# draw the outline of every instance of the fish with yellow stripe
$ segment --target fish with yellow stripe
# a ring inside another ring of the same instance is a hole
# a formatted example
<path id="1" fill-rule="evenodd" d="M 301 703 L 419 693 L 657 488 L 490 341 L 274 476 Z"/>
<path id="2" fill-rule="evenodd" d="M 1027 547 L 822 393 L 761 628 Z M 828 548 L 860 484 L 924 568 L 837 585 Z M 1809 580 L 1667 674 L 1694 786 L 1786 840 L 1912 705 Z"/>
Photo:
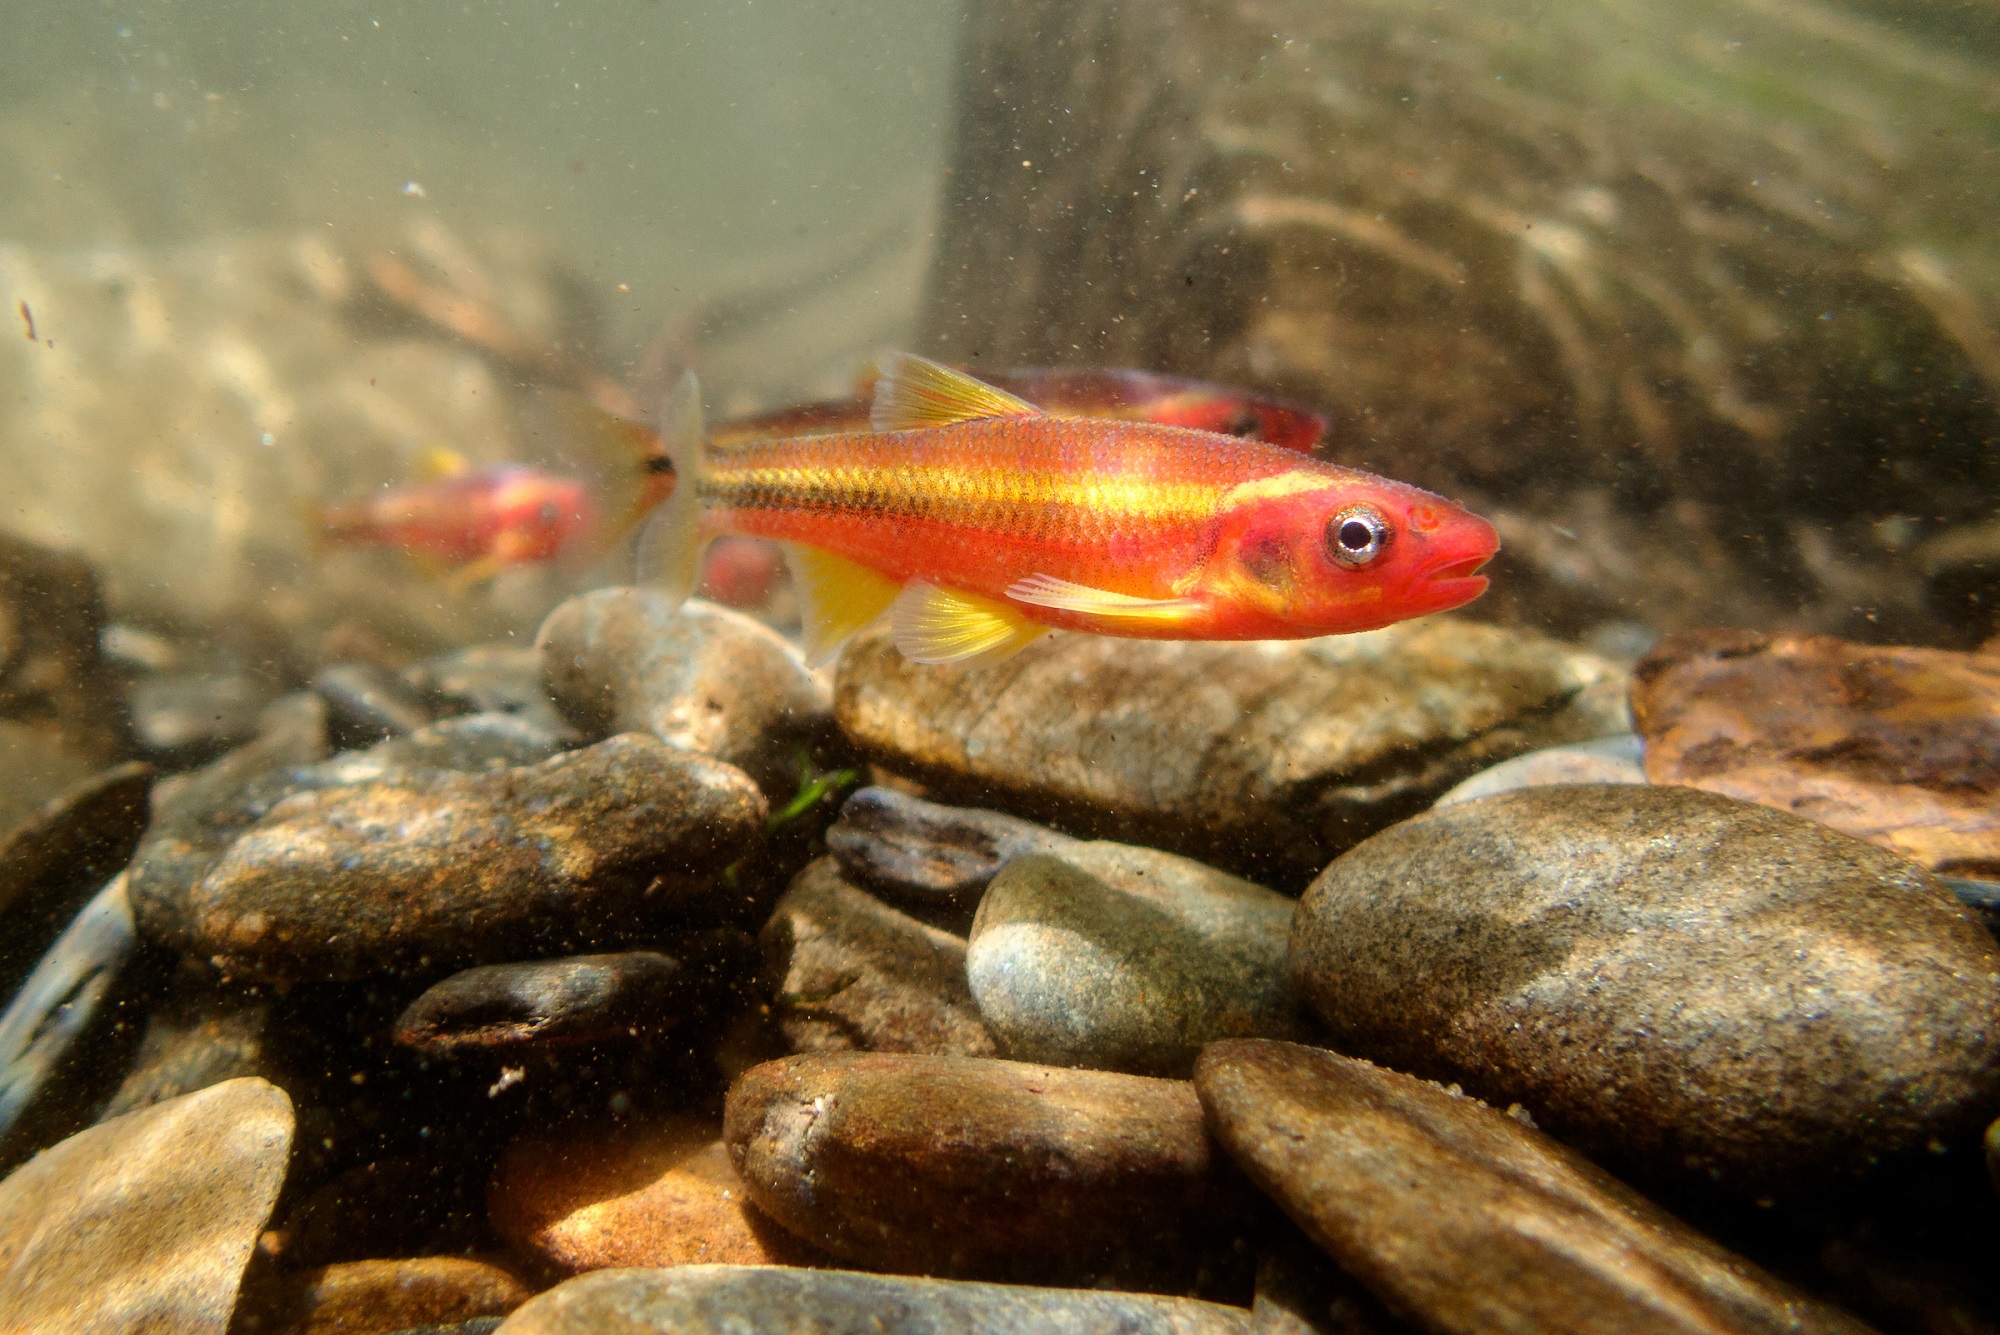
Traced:
<path id="1" fill-rule="evenodd" d="M 677 599 L 688 595 L 706 541 L 726 533 L 782 541 L 799 587 L 808 656 L 820 662 L 885 612 L 902 653 L 925 664 L 1002 658 L 1052 628 L 1140 638 L 1226 640 L 1297 638 L 1366 630 L 1462 605 L 1487 587 L 1478 571 L 1499 547 L 1493 527 L 1439 495 L 1265 443 L 1185 427 L 1055 415 L 953 369 L 903 353 L 882 361 L 867 431 L 772 439 L 712 450 L 703 434 L 698 384 L 685 376 L 662 417 L 661 435 L 679 481 L 641 539 L 641 574 Z"/>

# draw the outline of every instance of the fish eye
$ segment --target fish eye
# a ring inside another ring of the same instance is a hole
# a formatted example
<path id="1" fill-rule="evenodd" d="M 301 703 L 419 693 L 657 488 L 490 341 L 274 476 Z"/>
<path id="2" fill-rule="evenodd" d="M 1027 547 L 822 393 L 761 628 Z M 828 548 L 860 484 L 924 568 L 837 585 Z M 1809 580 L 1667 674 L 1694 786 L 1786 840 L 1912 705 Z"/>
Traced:
<path id="1" fill-rule="evenodd" d="M 1221 433 L 1238 437 L 1251 437 L 1259 431 L 1260 422 L 1254 411 L 1244 408 L 1236 411 L 1222 423 L 1219 429 Z"/>
<path id="2" fill-rule="evenodd" d="M 1362 503 L 1341 508 L 1329 519 L 1326 526 L 1326 546 L 1329 553 L 1339 564 L 1350 567 L 1366 566 L 1376 560 L 1388 546 L 1392 533 L 1386 518 L 1374 507 Z"/>

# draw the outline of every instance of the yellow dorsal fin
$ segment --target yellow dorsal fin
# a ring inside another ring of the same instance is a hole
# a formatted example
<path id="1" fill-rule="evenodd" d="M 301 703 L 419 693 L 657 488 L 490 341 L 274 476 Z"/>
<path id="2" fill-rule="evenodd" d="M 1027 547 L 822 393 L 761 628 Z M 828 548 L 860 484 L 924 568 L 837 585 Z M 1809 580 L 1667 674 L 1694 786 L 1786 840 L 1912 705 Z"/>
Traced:
<path id="1" fill-rule="evenodd" d="M 1034 405 L 947 366 L 909 354 L 892 352 L 881 356 L 871 412 L 871 427 L 879 432 L 932 428 L 988 418 L 1039 415 L 1041 410 Z"/>
<path id="2" fill-rule="evenodd" d="M 1025 604 L 1098 617 L 1174 622 L 1184 620 L 1202 608 L 1199 600 L 1188 598 L 1152 599 L 1094 588 L 1044 574 L 1038 574 L 1012 584 L 1006 591 L 1008 598 Z"/>
<path id="3" fill-rule="evenodd" d="M 471 463 L 459 452 L 443 446 L 432 446 L 425 449 L 418 459 L 418 469 L 420 476 L 427 480 L 440 480 L 461 476 L 471 470 Z"/>
<path id="4" fill-rule="evenodd" d="M 897 583 L 878 573 L 846 558 L 800 543 L 784 544 L 801 606 L 805 655 L 809 665 L 816 667 L 832 659 L 848 639 L 887 610 L 898 595 Z"/>
<path id="5" fill-rule="evenodd" d="M 990 662 L 1006 657 L 1045 633 L 1048 627 L 1032 621 L 1013 608 L 977 595 L 912 581 L 895 599 L 891 611 L 894 640 L 902 654 L 916 662 L 927 664 Z"/>

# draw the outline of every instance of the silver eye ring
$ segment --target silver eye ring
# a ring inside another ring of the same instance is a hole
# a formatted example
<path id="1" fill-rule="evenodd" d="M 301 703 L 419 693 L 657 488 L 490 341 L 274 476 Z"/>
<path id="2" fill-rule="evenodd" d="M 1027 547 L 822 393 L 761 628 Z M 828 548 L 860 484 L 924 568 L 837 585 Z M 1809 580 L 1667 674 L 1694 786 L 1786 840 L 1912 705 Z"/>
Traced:
<path id="1" fill-rule="evenodd" d="M 1325 531 L 1325 546 L 1330 556 L 1339 564 L 1352 568 L 1366 566 L 1378 559 L 1390 544 L 1393 532 L 1385 516 L 1372 505 L 1357 503 L 1342 508 L 1328 520 Z"/>

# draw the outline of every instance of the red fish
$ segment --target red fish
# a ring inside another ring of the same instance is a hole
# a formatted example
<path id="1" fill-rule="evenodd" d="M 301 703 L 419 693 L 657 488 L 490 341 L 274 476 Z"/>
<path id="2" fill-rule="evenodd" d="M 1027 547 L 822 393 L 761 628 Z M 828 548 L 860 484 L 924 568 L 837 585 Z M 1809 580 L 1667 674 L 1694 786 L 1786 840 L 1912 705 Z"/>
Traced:
<path id="1" fill-rule="evenodd" d="M 1049 415 L 1020 398 L 931 361 L 900 355 L 885 358 L 868 431 L 763 441 L 712 451 L 702 436 L 698 387 L 688 375 L 663 420 L 662 438 L 681 481 L 645 532 L 640 563 L 671 595 L 686 596 L 706 541 L 727 532 L 785 541 L 799 588 L 809 655 L 821 661 L 880 613 L 890 613 L 897 646 L 916 662 L 947 663 L 1003 656 L 1052 628 L 1130 637 L 1222 640 L 1305 637 L 1365 630 L 1462 605 L 1485 590 L 1481 568 L 1499 546 L 1492 526 L 1437 495 L 1268 444 L 1184 427 Z"/>
<path id="2" fill-rule="evenodd" d="M 984 383 L 1024 399 L 1051 414 L 1098 417 L 1188 427 L 1257 440 L 1300 451 L 1310 451 L 1323 437 L 1329 424 L 1324 416 L 1291 403 L 1193 379 L 1129 369 L 1023 368 L 981 376 Z M 856 398 L 817 402 L 717 424 L 710 432 L 711 444 L 723 449 L 761 439 L 865 430 L 869 424 L 872 376 L 861 379 Z"/>
<path id="3" fill-rule="evenodd" d="M 391 546 L 455 566 L 452 583 L 463 585 L 492 576 L 508 566 L 572 555 L 590 544 L 598 528 L 597 506 L 584 483 L 527 466 L 513 464 L 457 472 L 430 482 L 389 489 L 365 499 L 329 507 L 319 513 L 319 526 L 326 539 L 334 544 Z"/>

